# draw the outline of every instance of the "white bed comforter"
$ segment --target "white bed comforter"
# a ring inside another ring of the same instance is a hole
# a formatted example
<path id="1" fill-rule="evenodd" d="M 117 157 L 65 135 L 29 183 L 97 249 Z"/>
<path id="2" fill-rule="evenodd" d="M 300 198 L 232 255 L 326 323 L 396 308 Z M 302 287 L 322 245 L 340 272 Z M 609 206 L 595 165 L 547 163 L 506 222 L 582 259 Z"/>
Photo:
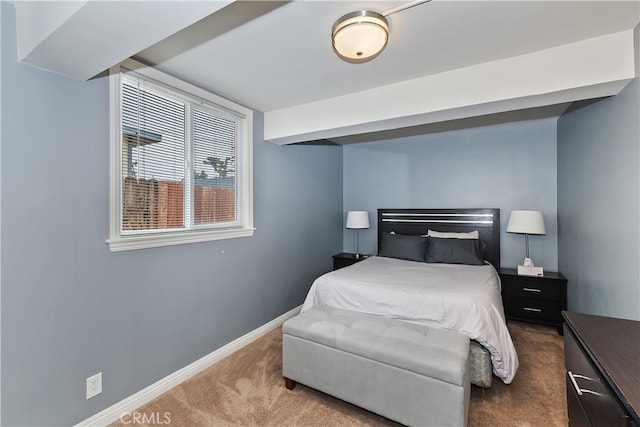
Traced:
<path id="1" fill-rule="evenodd" d="M 517 354 L 506 325 L 500 290 L 499 276 L 492 265 L 476 266 L 425 263 L 373 256 L 351 266 L 324 274 L 315 280 L 306 297 L 301 311 L 309 310 L 313 305 L 324 305 L 420 323 L 429 326 L 449 329 L 461 332 L 480 343 L 490 351 L 494 374 L 508 384 L 512 381 L 519 366 Z"/>

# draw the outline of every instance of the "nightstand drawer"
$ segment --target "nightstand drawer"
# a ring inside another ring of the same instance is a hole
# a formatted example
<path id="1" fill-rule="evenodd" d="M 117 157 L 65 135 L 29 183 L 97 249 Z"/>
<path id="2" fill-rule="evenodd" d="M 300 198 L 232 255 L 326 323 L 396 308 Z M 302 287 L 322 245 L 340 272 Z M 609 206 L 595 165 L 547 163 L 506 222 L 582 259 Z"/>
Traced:
<path id="1" fill-rule="evenodd" d="M 525 278 L 520 276 L 516 279 L 505 277 L 502 278 L 502 285 L 503 293 L 506 295 L 531 299 L 560 300 L 562 296 L 562 288 L 557 281 L 548 281 L 543 278 Z"/>
<path id="2" fill-rule="evenodd" d="M 561 311 L 563 308 L 560 300 L 542 300 L 505 295 L 505 313 L 508 318 L 518 319 L 523 318 L 535 320 L 556 322 L 561 320 Z"/>

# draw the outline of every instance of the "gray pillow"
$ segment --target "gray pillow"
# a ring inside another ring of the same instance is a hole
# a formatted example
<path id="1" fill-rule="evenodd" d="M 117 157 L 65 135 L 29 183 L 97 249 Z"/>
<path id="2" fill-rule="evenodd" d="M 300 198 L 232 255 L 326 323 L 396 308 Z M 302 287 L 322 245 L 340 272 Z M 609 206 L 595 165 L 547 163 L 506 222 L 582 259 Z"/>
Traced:
<path id="1" fill-rule="evenodd" d="M 444 263 L 455 264 L 480 265 L 484 265 L 484 258 L 483 254 L 485 245 L 480 240 L 474 239 L 462 239 L 440 238 L 428 237 L 428 246 L 425 259 L 426 263 Z"/>
<path id="2" fill-rule="evenodd" d="M 423 262 L 424 261 L 427 248 L 427 238 L 416 236 L 403 235 L 397 234 L 383 233 L 382 239 L 381 248 L 378 254 L 379 256 L 395 258 L 407 260 Z"/>

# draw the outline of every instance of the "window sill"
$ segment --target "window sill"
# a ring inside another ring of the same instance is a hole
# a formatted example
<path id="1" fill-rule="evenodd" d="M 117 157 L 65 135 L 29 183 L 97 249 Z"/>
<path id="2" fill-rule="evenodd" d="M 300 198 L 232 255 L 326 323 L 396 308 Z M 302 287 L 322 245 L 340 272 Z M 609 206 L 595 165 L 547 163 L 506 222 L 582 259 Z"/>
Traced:
<path id="1" fill-rule="evenodd" d="M 171 234 L 162 234 L 139 236 L 118 237 L 107 240 L 111 252 L 117 252 L 131 250 L 150 248 L 185 244 L 227 239 L 253 236 L 255 228 L 247 228 L 245 229 L 219 230 L 188 232 L 178 232 Z"/>

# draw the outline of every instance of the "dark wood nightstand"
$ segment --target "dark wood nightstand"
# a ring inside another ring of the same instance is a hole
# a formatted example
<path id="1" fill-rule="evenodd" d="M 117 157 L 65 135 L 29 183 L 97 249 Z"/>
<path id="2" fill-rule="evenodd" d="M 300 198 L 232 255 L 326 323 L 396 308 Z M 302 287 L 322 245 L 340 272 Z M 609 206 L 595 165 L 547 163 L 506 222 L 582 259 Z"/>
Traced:
<path id="1" fill-rule="evenodd" d="M 557 328 L 558 334 L 563 335 L 563 320 L 560 312 L 567 309 L 567 280 L 561 273 L 545 271 L 543 277 L 517 275 L 517 269 L 501 268 L 500 273 L 503 303 L 507 320 L 516 320 L 553 326 Z"/>
<path id="2" fill-rule="evenodd" d="M 333 256 L 333 270 L 336 270 L 345 267 L 349 266 L 365 259 L 369 256 L 360 254 L 358 259 L 355 254 L 351 253 L 340 253 Z"/>

